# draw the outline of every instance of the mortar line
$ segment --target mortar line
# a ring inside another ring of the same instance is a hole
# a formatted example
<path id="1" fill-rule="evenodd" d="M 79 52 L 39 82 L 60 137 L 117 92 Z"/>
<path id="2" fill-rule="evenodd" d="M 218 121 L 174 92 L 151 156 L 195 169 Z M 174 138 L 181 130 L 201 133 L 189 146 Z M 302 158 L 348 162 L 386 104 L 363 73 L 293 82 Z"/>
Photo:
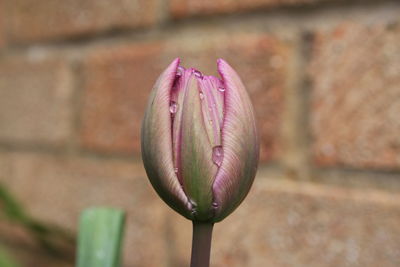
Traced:
<path id="1" fill-rule="evenodd" d="M 289 56 L 290 60 L 287 83 L 284 92 L 284 113 L 282 125 L 282 135 L 284 151 L 282 162 L 288 177 L 292 179 L 311 180 L 312 172 L 312 166 L 310 158 L 310 148 L 311 144 L 309 136 L 310 132 L 309 117 L 310 87 L 307 70 L 311 59 L 311 35 L 299 29 L 295 34 L 294 42 L 292 52 Z"/>
<path id="2" fill-rule="evenodd" d="M 49 144 L 45 144 L 22 143 L 16 143 L 6 142 L 0 141 L 0 154 L 15 153 L 21 153 L 41 155 L 48 156 L 67 157 L 85 158 L 111 160 L 119 160 L 133 162 L 139 162 L 141 159 L 139 155 L 125 153 L 109 152 L 103 152 L 95 151 L 84 149 L 78 147 L 72 152 L 67 149 L 66 150 L 66 146 L 54 146 Z"/>
<path id="3" fill-rule="evenodd" d="M 399 184 L 400 182 L 400 172 L 399 168 L 377 168 L 359 167 L 355 167 L 339 165 L 338 166 L 334 166 L 318 167 L 315 168 L 315 171 L 320 173 L 327 172 L 345 172 L 350 174 L 351 173 L 365 175 L 365 174 L 374 175 L 399 175 Z"/>
<path id="4" fill-rule="evenodd" d="M 82 61 L 73 59 L 70 65 L 73 78 L 73 85 L 72 83 L 73 91 L 73 95 L 71 104 L 73 111 L 71 125 L 72 123 L 72 129 L 71 140 L 69 140 L 67 147 L 71 153 L 77 153 L 79 148 L 80 141 L 79 141 L 82 110 L 82 103 L 84 100 L 83 84 L 82 65 Z"/>
<path id="5" fill-rule="evenodd" d="M 38 47 L 51 49 L 58 48 L 80 48 L 103 42 L 128 40 L 147 40 L 157 37 L 164 37 L 174 33 L 174 31 L 189 27 L 196 29 L 204 25 L 214 24 L 223 31 L 223 25 L 230 24 L 236 24 L 240 22 L 250 21 L 255 19 L 266 24 L 274 20 L 283 21 L 288 24 L 289 28 L 307 28 L 309 24 L 316 25 L 311 27 L 318 27 L 320 19 L 321 20 L 326 18 L 320 14 L 334 14 L 335 20 L 340 23 L 342 14 L 360 15 L 365 14 L 371 15 L 375 14 L 377 8 L 387 8 L 390 12 L 395 8 L 400 10 L 400 3 L 395 0 L 383 0 L 378 3 L 373 0 L 356 1 L 349 3 L 343 1 L 337 2 L 326 2 L 297 6 L 271 7 L 266 7 L 248 11 L 230 14 L 213 14 L 206 16 L 196 16 L 175 20 L 168 17 L 162 18 L 152 27 L 127 28 L 119 27 L 106 31 L 101 31 L 78 36 L 67 37 L 54 40 L 41 40 L 28 43 L 15 43 L 3 49 L 2 53 L 23 52 L 32 47 Z M 390 17 L 385 17 L 384 20 L 390 20 Z"/>
<path id="6" fill-rule="evenodd" d="M 308 71 L 308 67 L 310 66 L 312 58 L 312 47 L 313 37 L 311 32 L 302 32 L 301 40 L 302 64 L 303 62 L 302 68 L 301 89 L 303 93 L 300 96 L 300 102 L 301 116 L 299 119 L 299 125 L 300 129 L 303 129 L 301 139 L 303 146 L 301 147 L 302 155 L 305 159 L 307 164 L 307 168 L 305 171 L 305 175 L 309 175 L 309 179 L 313 181 L 314 170 L 314 166 L 312 162 L 312 147 L 311 124 L 311 99 L 312 87 L 310 77 Z"/>

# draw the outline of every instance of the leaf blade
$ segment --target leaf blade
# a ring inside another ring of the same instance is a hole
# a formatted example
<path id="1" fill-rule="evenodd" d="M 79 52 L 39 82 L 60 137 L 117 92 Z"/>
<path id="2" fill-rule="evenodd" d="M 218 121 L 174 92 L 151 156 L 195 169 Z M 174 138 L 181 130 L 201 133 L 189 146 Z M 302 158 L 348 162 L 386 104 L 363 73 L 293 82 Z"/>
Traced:
<path id="1" fill-rule="evenodd" d="M 79 228 L 77 255 L 77 267 L 119 267 L 121 263 L 121 252 L 124 228 L 125 220 L 125 213 L 120 210 L 109 208 L 90 208 L 83 212 L 80 219 Z"/>

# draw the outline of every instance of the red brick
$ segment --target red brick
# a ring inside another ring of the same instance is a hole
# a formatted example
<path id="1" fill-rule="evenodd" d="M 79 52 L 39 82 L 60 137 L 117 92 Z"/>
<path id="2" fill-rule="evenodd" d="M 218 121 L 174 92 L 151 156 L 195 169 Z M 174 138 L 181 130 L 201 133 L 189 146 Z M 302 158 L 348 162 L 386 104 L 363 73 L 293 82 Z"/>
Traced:
<path id="1" fill-rule="evenodd" d="M 325 165 L 345 165 L 353 167 L 390 168 L 400 168 L 400 122 L 398 114 L 400 114 L 400 75 L 400 29 L 397 25 L 388 27 L 381 25 L 367 27 L 353 24 L 344 24 L 332 30 L 317 33 L 313 45 L 312 61 L 310 71 L 313 83 L 312 102 L 312 131 L 314 138 L 313 149 L 315 158 L 318 164 Z"/>
<path id="2" fill-rule="evenodd" d="M 285 6 L 292 6 L 308 4 L 316 2 L 326 1 L 324 0 L 247 0 L 243 1 L 231 0 L 223 0 L 219 1 L 207 0 L 200 1 L 194 0 L 169 0 L 169 8 L 171 13 L 173 17 L 178 18 L 200 15 L 226 13 L 238 12 L 242 12 L 248 10 L 254 10 L 258 8 L 265 8 Z"/>
<path id="3" fill-rule="evenodd" d="M 84 86 L 85 92 L 83 110 L 81 138 L 84 146 L 88 148 L 109 151 L 128 153 L 140 151 L 140 125 L 148 94 L 157 76 L 162 70 L 158 59 L 161 54 L 162 45 L 157 44 L 147 44 L 138 46 L 113 48 L 101 51 L 90 56 L 84 65 Z"/>
<path id="4" fill-rule="evenodd" d="M 156 195 L 145 175 L 141 164 L 129 161 L 121 161 L 109 159 L 94 159 L 82 157 L 73 157 L 49 155 L 40 155 L 32 153 L 10 153 L 0 154 L 0 181 L 8 186 L 10 190 L 18 197 L 26 209 L 35 217 L 50 224 L 57 225 L 75 232 L 77 226 L 79 214 L 86 208 L 96 206 L 103 206 L 119 208 L 127 212 L 124 253 L 126 266 L 143 266 L 154 267 L 163 266 L 167 260 L 164 236 L 164 214 L 168 208 Z"/>
<path id="5" fill-rule="evenodd" d="M 290 49 L 288 45 L 270 36 L 263 34 L 254 34 L 236 33 L 229 36 L 224 34 L 209 36 L 207 40 L 200 43 L 190 37 L 127 46 L 102 49 L 93 53 L 84 63 L 85 89 L 81 137 L 83 146 L 87 148 L 107 151 L 129 153 L 133 152 L 138 153 L 140 146 L 140 125 L 148 95 L 156 79 L 160 73 L 174 57 L 180 56 L 183 60 L 182 64 L 187 67 L 192 66 L 208 74 L 216 74 L 216 59 L 220 57 L 224 58 L 234 66 L 242 77 L 252 97 L 258 118 L 259 126 L 262 137 L 262 156 L 264 160 L 275 156 L 279 148 L 278 139 L 281 119 L 283 96 L 283 89 L 285 81 L 288 56 Z"/>
<path id="6" fill-rule="evenodd" d="M 40 55 L 33 55 L 27 59 L 20 57 L 7 57 L 0 64 L 0 141 L 5 142 L 17 142 L 54 144 L 58 145 L 64 143 L 70 138 L 72 130 L 72 99 L 73 95 L 72 76 L 69 65 L 60 58 L 41 58 L 41 52 L 36 52 Z"/>
<path id="7" fill-rule="evenodd" d="M 391 194 L 380 191 L 363 191 L 303 183 L 299 183 L 258 177 L 247 199 L 233 214 L 223 221 L 215 225 L 214 230 L 211 258 L 211 265 L 216 267 L 225 266 L 261 266 L 265 267 L 288 266 L 308 266 L 312 267 L 329 266 L 336 266 L 373 267 L 377 266 L 394 267 L 400 265 L 400 241 L 398 237 L 400 233 L 400 199 L 397 193 Z M 176 251 L 173 257 L 175 261 L 173 266 L 186 267 L 190 258 L 191 238 L 191 222 L 171 213 L 170 224 L 175 231 L 170 235 L 171 245 Z"/>
<path id="8" fill-rule="evenodd" d="M 102 0 L 90 0 L 86 1 L 72 0 L 68 1 L 58 0 L 45 1 L 25 0 L 6 0 L 8 11 L 6 16 L 9 25 L 8 34 L 11 41 L 20 42 L 47 39 L 65 39 L 65 38 L 113 30 L 140 27 L 154 24 L 156 20 L 156 0 L 118 0 L 114 1 Z"/>

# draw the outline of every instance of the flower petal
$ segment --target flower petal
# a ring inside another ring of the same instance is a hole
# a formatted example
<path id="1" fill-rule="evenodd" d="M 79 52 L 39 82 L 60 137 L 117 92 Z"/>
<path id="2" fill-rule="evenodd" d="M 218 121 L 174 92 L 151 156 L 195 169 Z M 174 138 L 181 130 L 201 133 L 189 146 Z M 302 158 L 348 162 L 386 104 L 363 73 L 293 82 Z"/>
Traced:
<path id="1" fill-rule="evenodd" d="M 142 152 L 142 156 L 145 168 L 150 181 L 161 198 L 175 210 L 184 216 L 190 219 L 192 217 L 190 212 L 191 205 L 180 184 L 174 170 L 172 150 L 171 124 L 170 105 L 170 91 L 172 87 L 180 60 L 178 58 L 173 61 L 159 77 L 151 93 L 142 125 L 141 142 Z"/>
<path id="2" fill-rule="evenodd" d="M 250 99 L 244 86 L 237 73 L 224 60 L 218 59 L 218 70 L 223 80 L 225 87 L 225 113 L 222 131 L 222 144 L 224 156 L 223 160 L 213 184 L 213 193 L 217 208 L 214 220 L 219 221 L 223 219 L 233 211 L 243 200 L 246 196 L 253 182 L 255 176 L 258 163 L 259 151 L 259 143 L 254 114 L 253 108 Z"/>
<path id="3" fill-rule="evenodd" d="M 182 136 L 182 124 L 183 104 L 186 90 L 188 89 L 188 84 L 191 79 L 193 75 L 192 69 L 185 70 L 180 66 L 180 77 L 175 81 L 175 85 L 172 89 L 171 94 L 171 103 L 174 103 L 175 106 L 172 123 L 172 134 L 173 156 L 173 161 L 176 173 L 179 181 L 182 186 L 183 184 L 183 179 L 181 173 L 181 166 L 180 157 L 182 141 L 181 142 Z"/>
<path id="4" fill-rule="evenodd" d="M 223 114 L 223 93 L 219 92 L 218 89 L 220 82 L 217 78 L 210 76 L 204 76 L 203 78 L 198 80 L 202 96 L 202 100 L 201 102 L 203 114 L 204 122 L 210 142 L 214 146 L 221 146 L 221 130 Z"/>
<path id="5" fill-rule="evenodd" d="M 194 77 L 188 82 L 188 87 L 185 91 L 182 114 L 181 139 L 181 151 L 180 156 L 181 168 L 180 172 L 183 178 L 183 185 L 186 193 L 196 206 L 194 215 L 196 220 L 209 220 L 213 216 L 212 205 L 213 198 L 212 193 L 212 185 L 217 171 L 217 167 L 212 160 L 212 146 L 209 141 L 203 117 L 202 106 L 200 96 L 198 85 L 198 81 Z"/>

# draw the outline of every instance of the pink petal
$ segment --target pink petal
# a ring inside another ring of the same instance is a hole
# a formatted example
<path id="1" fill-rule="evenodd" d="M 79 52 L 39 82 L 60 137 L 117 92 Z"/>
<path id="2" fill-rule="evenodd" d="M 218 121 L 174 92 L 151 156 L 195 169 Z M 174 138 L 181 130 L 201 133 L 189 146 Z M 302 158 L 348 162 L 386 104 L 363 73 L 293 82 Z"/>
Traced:
<path id="1" fill-rule="evenodd" d="M 179 182 L 174 170 L 172 151 L 171 125 L 170 104 L 170 91 L 172 87 L 180 61 L 178 58 L 173 61 L 159 77 L 151 93 L 142 125 L 142 156 L 145 168 L 150 181 L 160 197 L 174 209 L 188 218 L 191 218 L 190 210 L 191 206 Z"/>
<path id="2" fill-rule="evenodd" d="M 215 221 L 220 221 L 232 212 L 243 200 L 246 196 L 253 182 L 258 164 L 259 150 L 259 144 L 253 108 L 250 99 L 244 86 L 237 73 L 224 60 L 218 59 L 218 70 L 223 80 L 225 87 L 225 113 L 222 131 L 222 144 L 224 156 L 222 163 L 213 184 L 213 190 L 214 200 L 216 207 L 216 216 Z"/>
<path id="3" fill-rule="evenodd" d="M 188 87 L 188 84 L 191 79 L 193 75 L 193 71 L 190 69 L 184 71 L 181 67 L 180 74 L 180 78 L 175 81 L 175 85 L 171 92 L 171 104 L 173 100 L 173 102 L 176 106 L 175 113 L 173 114 L 172 132 L 173 157 L 173 161 L 176 173 L 179 181 L 182 186 L 183 184 L 183 179 L 181 173 L 181 164 L 180 159 L 182 132 L 182 121 L 183 105 L 185 93 Z"/>
<path id="4" fill-rule="evenodd" d="M 221 146 L 221 130 L 223 114 L 223 93 L 219 92 L 218 90 L 220 82 L 217 78 L 210 76 L 204 76 L 203 78 L 198 80 L 199 85 L 202 96 L 202 101 L 201 101 L 204 123 L 207 133 L 210 142 L 213 147 L 217 146 Z"/>

